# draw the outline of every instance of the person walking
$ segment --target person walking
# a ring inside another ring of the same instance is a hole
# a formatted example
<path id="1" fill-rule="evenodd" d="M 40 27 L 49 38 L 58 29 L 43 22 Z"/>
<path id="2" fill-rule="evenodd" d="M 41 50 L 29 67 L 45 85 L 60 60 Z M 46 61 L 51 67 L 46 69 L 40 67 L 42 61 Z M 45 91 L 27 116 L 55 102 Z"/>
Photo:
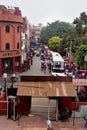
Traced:
<path id="1" fill-rule="evenodd" d="M 47 123 L 47 130 L 52 130 L 52 127 L 51 122 L 48 116 L 48 119 L 46 123 Z"/>
<path id="2" fill-rule="evenodd" d="M 45 75 L 46 73 L 46 63 L 45 62 L 43 68 Z"/>

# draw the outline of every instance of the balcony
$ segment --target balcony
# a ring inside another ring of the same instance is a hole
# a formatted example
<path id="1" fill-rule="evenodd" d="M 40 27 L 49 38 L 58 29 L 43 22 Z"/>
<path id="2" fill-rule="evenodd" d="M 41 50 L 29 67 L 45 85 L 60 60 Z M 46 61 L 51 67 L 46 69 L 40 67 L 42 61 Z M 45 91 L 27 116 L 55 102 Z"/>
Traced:
<path id="1" fill-rule="evenodd" d="M 6 58 L 17 57 L 21 55 L 21 51 L 19 50 L 14 50 L 10 51 L 0 51 L 0 58 Z"/>

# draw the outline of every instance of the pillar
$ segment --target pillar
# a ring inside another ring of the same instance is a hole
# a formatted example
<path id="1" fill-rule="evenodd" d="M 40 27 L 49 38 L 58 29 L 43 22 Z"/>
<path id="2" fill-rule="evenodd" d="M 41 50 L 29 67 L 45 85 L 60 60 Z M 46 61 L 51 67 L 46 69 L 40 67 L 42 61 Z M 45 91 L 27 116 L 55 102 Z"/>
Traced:
<path id="1" fill-rule="evenodd" d="M 12 58 L 12 73 L 15 73 L 15 58 Z"/>
<path id="2" fill-rule="evenodd" d="M 0 59 L 0 76 L 2 76 L 2 59 Z"/>
<path id="3" fill-rule="evenodd" d="M 23 71 L 22 70 L 22 59 L 20 55 L 19 60 L 19 72 Z"/>

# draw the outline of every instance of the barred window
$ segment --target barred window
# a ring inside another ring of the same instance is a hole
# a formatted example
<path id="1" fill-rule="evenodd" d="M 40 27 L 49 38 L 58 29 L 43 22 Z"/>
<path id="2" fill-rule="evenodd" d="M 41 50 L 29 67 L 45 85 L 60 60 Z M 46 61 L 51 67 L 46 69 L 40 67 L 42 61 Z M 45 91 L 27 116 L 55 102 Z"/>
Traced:
<path id="1" fill-rule="evenodd" d="M 9 50 L 10 48 L 10 44 L 8 43 L 6 43 L 6 50 Z"/>
<path id="2" fill-rule="evenodd" d="M 10 32 L 10 28 L 7 24 L 6 28 L 6 32 L 9 33 Z"/>

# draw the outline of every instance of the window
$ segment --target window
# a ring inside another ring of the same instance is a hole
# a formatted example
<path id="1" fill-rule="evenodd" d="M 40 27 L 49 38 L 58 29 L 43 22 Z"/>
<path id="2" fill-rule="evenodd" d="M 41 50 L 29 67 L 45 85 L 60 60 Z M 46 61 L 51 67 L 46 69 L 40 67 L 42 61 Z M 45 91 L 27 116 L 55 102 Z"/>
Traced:
<path id="1" fill-rule="evenodd" d="M 19 43 L 17 43 L 17 49 L 19 49 Z"/>
<path id="2" fill-rule="evenodd" d="M 6 28 L 6 32 L 9 33 L 10 32 L 10 28 L 7 24 Z"/>
<path id="3" fill-rule="evenodd" d="M 9 50 L 10 48 L 10 44 L 8 43 L 6 43 L 6 50 Z"/>
<path id="4" fill-rule="evenodd" d="M 17 31 L 19 34 L 19 26 L 17 26 Z"/>
<path id="5" fill-rule="evenodd" d="M 60 68 L 61 66 L 60 62 L 56 63 L 55 62 L 55 67 L 56 67 Z"/>

